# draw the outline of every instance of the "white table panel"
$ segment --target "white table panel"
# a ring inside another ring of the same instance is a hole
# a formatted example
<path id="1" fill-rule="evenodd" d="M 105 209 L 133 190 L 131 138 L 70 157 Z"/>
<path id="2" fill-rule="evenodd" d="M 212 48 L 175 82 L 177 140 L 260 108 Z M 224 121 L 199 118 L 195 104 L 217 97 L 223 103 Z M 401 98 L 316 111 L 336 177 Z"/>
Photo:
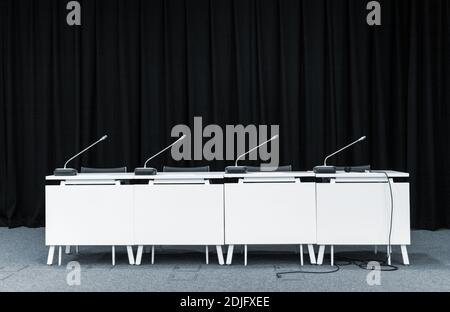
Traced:
<path id="1" fill-rule="evenodd" d="M 224 225 L 223 184 L 151 184 L 149 185 L 135 185 L 135 245 L 224 245 Z"/>
<path id="2" fill-rule="evenodd" d="M 290 244 L 315 243 L 316 239 L 315 188 L 315 183 L 245 183 L 225 184 L 225 244 Z"/>
<path id="3" fill-rule="evenodd" d="M 129 185 L 46 185 L 46 245 L 131 245 L 133 241 L 133 186 Z"/>
<path id="4" fill-rule="evenodd" d="M 322 245 L 355 244 L 360 245 L 384 245 L 388 244 L 391 215 L 391 208 L 389 186 L 387 182 L 381 183 L 317 183 L 317 244 Z M 393 183 L 394 208 L 392 222 L 391 244 L 399 244 L 406 245 L 410 244 L 409 189 L 409 183 Z"/>

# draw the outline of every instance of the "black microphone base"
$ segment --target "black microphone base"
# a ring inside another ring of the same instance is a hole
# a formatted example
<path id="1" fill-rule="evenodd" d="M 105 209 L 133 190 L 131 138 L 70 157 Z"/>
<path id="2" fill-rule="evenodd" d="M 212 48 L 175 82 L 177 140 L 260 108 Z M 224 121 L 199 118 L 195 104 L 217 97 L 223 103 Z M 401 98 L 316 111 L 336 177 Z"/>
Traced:
<path id="1" fill-rule="evenodd" d="M 54 175 L 57 176 L 74 176 L 78 173 L 76 169 L 70 168 L 56 168 L 54 171 Z"/>
<path id="2" fill-rule="evenodd" d="M 245 166 L 228 166 L 225 168 L 225 172 L 228 173 L 232 174 L 247 173 L 247 167 Z"/>
<path id="3" fill-rule="evenodd" d="M 315 166 L 313 169 L 315 173 L 336 173 L 336 167 L 334 166 L 330 166 L 323 165 L 319 166 Z"/>
<path id="4" fill-rule="evenodd" d="M 135 175 L 156 175 L 157 173 L 157 169 L 149 167 L 141 167 L 139 168 L 135 168 L 135 172 L 134 170 Z"/>

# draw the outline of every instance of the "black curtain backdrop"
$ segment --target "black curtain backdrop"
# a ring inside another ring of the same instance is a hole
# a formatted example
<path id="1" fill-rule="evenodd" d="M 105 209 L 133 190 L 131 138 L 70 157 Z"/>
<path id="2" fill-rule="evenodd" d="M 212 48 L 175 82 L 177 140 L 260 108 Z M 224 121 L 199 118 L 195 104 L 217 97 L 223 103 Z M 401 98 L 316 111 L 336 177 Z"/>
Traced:
<path id="1" fill-rule="evenodd" d="M 366 1 L 350 0 L 156 0 L 89 0 L 82 1 L 82 27 L 69 27 L 66 22 L 66 1 L 50 0 L 0 0 L 0 226 L 43 226 L 45 219 L 44 178 L 70 156 L 105 133 L 110 136 L 107 141 L 71 164 L 78 169 L 80 165 L 107 167 L 127 165 L 130 170 L 142 163 L 146 157 L 173 141 L 169 133 L 174 125 L 182 123 L 193 126 L 193 116 L 202 116 L 204 125 L 211 124 L 280 124 L 280 164 L 292 164 L 295 170 L 311 170 L 328 153 L 362 135 L 367 135 L 369 140 L 336 158 L 336 164 L 371 164 L 373 168 L 407 171 L 411 174 L 411 219 L 413 227 L 431 229 L 450 226 L 450 135 L 449 114 L 450 86 L 450 1 L 381 0 L 381 26 L 369 27 L 366 22 Z M 207 161 L 175 163 L 167 152 L 151 164 L 159 169 L 163 165 L 199 165 Z M 221 170 L 231 162 L 215 161 L 209 163 L 213 169 Z"/>

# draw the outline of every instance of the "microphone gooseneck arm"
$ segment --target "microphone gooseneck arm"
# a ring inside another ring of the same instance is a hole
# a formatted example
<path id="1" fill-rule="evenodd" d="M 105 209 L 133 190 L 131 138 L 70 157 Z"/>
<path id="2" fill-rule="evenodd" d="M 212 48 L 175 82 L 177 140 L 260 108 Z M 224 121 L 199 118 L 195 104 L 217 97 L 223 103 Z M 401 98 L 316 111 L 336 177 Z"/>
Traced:
<path id="1" fill-rule="evenodd" d="M 331 154 L 327 156 L 326 157 L 324 160 L 324 166 L 326 166 L 327 159 L 335 155 L 351 146 L 357 143 L 366 139 L 366 136 L 364 136 L 351 143 L 338 150 Z"/>
<path id="2" fill-rule="evenodd" d="M 264 142 L 253 148 L 246 152 L 242 154 L 237 158 L 235 162 L 235 166 L 237 166 L 238 160 L 242 158 L 244 156 L 257 149 L 263 145 L 268 143 L 269 142 L 278 138 L 278 135 L 276 135 L 274 136 L 268 140 L 267 140 Z"/>
<path id="3" fill-rule="evenodd" d="M 104 140 L 107 138 L 107 135 L 105 135 L 98 140 L 87 147 L 80 152 L 75 155 L 68 160 L 66 162 L 64 165 L 64 169 L 66 169 L 67 165 L 70 161 L 74 159 L 83 153 L 88 150 L 95 145 Z"/>
<path id="4" fill-rule="evenodd" d="M 144 164 L 144 168 L 147 168 L 147 163 L 151 160 L 159 155 L 165 151 L 170 148 L 177 143 L 182 140 L 187 136 L 185 135 L 179 138 L 179 139 L 168 146 L 162 150 L 152 156 L 146 160 Z"/>

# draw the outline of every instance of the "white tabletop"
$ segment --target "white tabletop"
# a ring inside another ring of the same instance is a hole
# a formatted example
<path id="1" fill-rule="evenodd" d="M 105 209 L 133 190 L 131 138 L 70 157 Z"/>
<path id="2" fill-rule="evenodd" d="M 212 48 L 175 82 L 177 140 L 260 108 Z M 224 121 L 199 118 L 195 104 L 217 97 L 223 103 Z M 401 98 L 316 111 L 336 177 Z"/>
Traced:
<path id="1" fill-rule="evenodd" d="M 307 177 L 315 177 L 315 173 L 312 171 L 292 171 L 274 172 L 266 171 L 264 172 L 260 172 L 238 173 L 223 173 L 223 177 L 228 178 L 286 178 Z"/>
<path id="2" fill-rule="evenodd" d="M 329 178 L 382 178 L 386 175 L 382 172 L 386 172 L 390 178 L 405 178 L 409 177 L 409 173 L 389 170 L 371 170 L 373 171 L 363 173 L 355 172 L 348 173 L 344 172 L 316 174 L 312 171 L 269 172 L 257 172 L 233 174 L 221 172 L 158 172 L 157 175 L 136 175 L 132 172 L 124 173 L 80 173 L 75 176 L 57 176 L 51 175 L 46 177 L 46 180 L 50 181 L 81 180 L 175 180 L 198 179 L 211 179 L 234 178 L 289 178 L 306 177 Z"/>
<path id="3" fill-rule="evenodd" d="M 405 178 L 409 177 L 409 173 L 390 170 L 372 170 L 365 172 L 350 172 L 348 173 L 343 171 L 339 171 L 335 173 L 319 173 L 315 175 L 318 178 L 386 178 L 385 172 L 389 178 Z"/>
<path id="4" fill-rule="evenodd" d="M 46 177 L 46 180 L 54 180 L 58 181 L 69 180 L 169 180 L 203 179 L 223 179 L 223 172 L 158 172 L 157 175 L 136 175 L 132 172 L 127 173 L 79 173 L 74 176 L 57 176 L 51 175 Z"/>

